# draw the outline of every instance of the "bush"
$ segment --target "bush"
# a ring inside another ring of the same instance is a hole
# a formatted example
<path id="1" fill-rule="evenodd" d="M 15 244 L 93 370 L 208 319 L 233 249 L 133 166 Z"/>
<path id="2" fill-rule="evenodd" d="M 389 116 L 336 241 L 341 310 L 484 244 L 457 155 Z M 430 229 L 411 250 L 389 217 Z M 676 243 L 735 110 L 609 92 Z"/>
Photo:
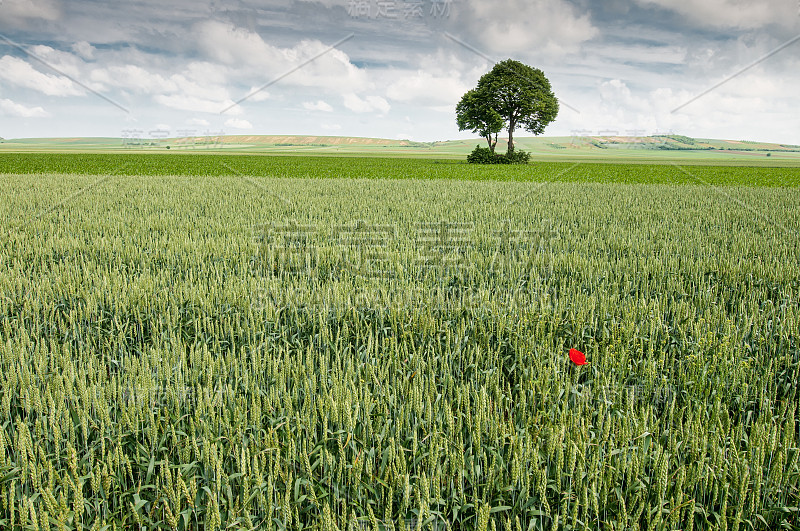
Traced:
<path id="1" fill-rule="evenodd" d="M 514 164 L 528 164 L 530 159 L 530 153 L 522 150 L 515 150 L 510 153 L 498 156 L 504 159 L 503 163 Z"/>
<path id="2" fill-rule="evenodd" d="M 488 147 L 481 147 L 479 144 L 467 157 L 468 163 L 481 164 L 492 164 L 497 163 L 496 159 L 497 155 L 491 151 Z"/>
<path id="3" fill-rule="evenodd" d="M 481 147 L 479 144 L 467 157 L 467 162 L 475 164 L 527 164 L 530 159 L 530 153 L 520 150 L 515 150 L 510 153 L 502 154 L 493 153 L 488 147 Z"/>

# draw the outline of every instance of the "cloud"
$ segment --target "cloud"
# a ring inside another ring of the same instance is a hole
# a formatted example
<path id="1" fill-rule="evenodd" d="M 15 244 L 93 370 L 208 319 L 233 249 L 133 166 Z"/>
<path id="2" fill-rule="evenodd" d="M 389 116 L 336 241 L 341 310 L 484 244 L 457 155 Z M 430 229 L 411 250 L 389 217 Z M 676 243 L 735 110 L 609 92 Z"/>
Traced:
<path id="1" fill-rule="evenodd" d="M 260 87 L 255 86 L 250 88 L 245 95 L 250 95 L 247 97 L 247 101 L 254 102 L 261 102 L 270 99 L 270 94 L 265 90 L 261 90 Z"/>
<path id="2" fill-rule="evenodd" d="M 769 24 L 775 24 L 785 26 L 791 26 L 796 24 L 798 13 L 798 6 L 796 2 L 786 1 L 722 0 L 705 0 L 701 2 L 688 2 L 669 0 L 634 0 L 639 4 L 645 6 L 656 6 L 663 9 L 673 11 L 696 24 L 702 26 L 712 27 L 753 29 L 762 27 Z"/>
<path id="3" fill-rule="evenodd" d="M 208 87 L 216 89 L 226 84 L 230 75 L 230 71 L 228 67 L 210 62 L 206 61 L 190 61 L 180 73 L 181 77 L 201 87 Z"/>
<path id="4" fill-rule="evenodd" d="M 148 94 L 159 93 L 168 93 L 178 91 L 178 86 L 174 81 L 135 65 L 129 64 L 118 66 L 111 66 L 107 68 L 97 69 L 92 72 L 90 77 L 92 81 L 138 93 Z"/>
<path id="5" fill-rule="evenodd" d="M 632 110 L 648 112 L 653 110 L 652 102 L 640 97 L 635 97 L 626 83 L 618 79 L 611 79 L 613 80 L 601 83 L 599 87 L 599 91 L 602 101 L 606 106 L 621 107 Z"/>
<path id="6" fill-rule="evenodd" d="M 239 28 L 232 24 L 213 20 L 207 20 L 195 25 L 194 32 L 197 37 L 197 46 L 209 57 L 213 60 L 225 64 L 258 66 L 267 63 L 286 62 L 288 52 L 266 43 L 258 34 L 243 28 Z"/>
<path id="7" fill-rule="evenodd" d="M 674 65 L 681 65 L 687 62 L 688 50 L 684 45 L 656 45 L 620 44 L 614 44 L 596 44 L 592 46 L 592 53 L 607 58 L 615 62 L 620 63 L 645 65 L 649 68 L 656 68 L 659 64 Z M 709 50 L 702 51 L 707 55 Z"/>
<path id="8" fill-rule="evenodd" d="M 222 101 L 230 96 L 225 86 L 227 79 L 225 73 L 220 71 L 220 66 L 202 62 L 193 62 L 167 77 L 133 64 L 111 66 L 107 68 L 94 70 L 90 76 L 93 81 L 130 91 L 146 94 L 152 94 L 179 93 L 200 98 Z"/>
<path id="9" fill-rule="evenodd" d="M 216 114 L 220 113 L 224 109 L 235 104 L 232 100 L 228 99 L 224 100 L 211 100 L 185 94 L 172 94 L 170 95 L 160 94 L 153 97 L 155 101 L 164 106 L 178 110 Z M 225 114 L 238 115 L 243 112 L 240 106 L 232 106 Z"/>
<path id="10" fill-rule="evenodd" d="M 322 100 L 318 100 L 317 102 L 305 102 L 302 104 L 304 109 L 311 111 L 315 111 L 332 112 L 333 108 L 329 104 Z"/>
<path id="11" fill-rule="evenodd" d="M 382 114 L 388 113 L 390 109 L 389 103 L 383 98 L 379 96 L 369 96 L 362 98 L 352 93 L 344 95 L 343 99 L 345 107 L 350 110 L 357 113 L 375 112 L 376 111 Z"/>
<path id="12" fill-rule="evenodd" d="M 279 84 L 319 87 L 339 91 L 358 91 L 369 87 L 366 73 L 351 63 L 348 55 L 339 49 L 330 49 L 330 45 L 313 39 L 304 39 L 290 47 L 280 47 L 268 43 L 258 34 L 253 31 L 220 21 L 210 20 L 194 25 L 197 49 L 210 60 L 226 66 L 236 71 L 239 76 L 253 79 L 258 87 L 280 78 Z"/>
<path id="13" fill-rule="evenodd" d="M 34 68 L 24 60 L 6 55 L 0 59 L 0 79 L 18 86 L 34 90 L 50 96 L 75 96 L 85 94 L 82 90 L 68 78 L 60 76 L 42 73 Z"/>
<path id="14" fill-rule="evenodd" d="M 595 90 L 582 94 L 569 94 L 570 100 L 575 100 L 582 110 L 581 114 L 567 113 L 560 116 L 555 131 L 551 130 L 548 134 L 566 134 L 570 131 L 585 131 L 577 136 L 598 134 L 602 131 L 615 131 L 623 136 L 633 131 L 645 134 L 674 132 L 700 138 L 756 139 L 765 141 L 792 142 L 791 128 L 780 117 L 792 113 L 795 105 L 793 98 L 796 79 L 776 80 L 751 73 L 720 87 L 712 93 L 692 101 L 698 92 L 667 87 L 647 87 L 637 90 L 621 79 L 614 79 L 596 84 Z M 752 126 L 771 117 L 775 123 L 771 130 L 764 129 L 754 130 Z M 676 113 L 672 110 L 691 101 Z"/>
<path id="15" fill-rule="evenodd" d="M 94 59 L 95 48 L 91 44 L 86 41 L 80 41 L 72 44 L 72 50 L 80 57 L 86 60 L 90 60 Z"/>
<path id="16" fill-rule="evenodd" d="M 227 120 L 224 124 L 225 127 L 236 129 L 253 129 L 253 126 L 248 120 L 232 118 Z"/>
<path id="17" fill-rule="evenodd" d="M 29 48 L 30 53 L 44 62 L 51 68 L 56 69 L 62 73 L 75 78 L 80 78 L 82 69 L 85 65 L 84 61 L 77 56 L 69 52 L 58 50 L 46 45 L 34 45 Z"/>
<path id="18" fill-rule="evenodd" d="M 481 1 L 459 2 L 452 10 L 454 17 L 454 29 L 462 39 L 472 41 L 481 46 L 484 53 L 501 53 L 505 56 L 534 51 L 538 54 L 555 55 L 576 51 L 582 43 L 596 36 L 599 31 L 593 26 L 588 14 L 580 14 L 567 0 L 485 0 Z"/>
<path id="19" fill-rule="evenodd" d="M 106 68 L 96 69 L 91 73 L 91 78 L 94 82 L 139 94 L 151 96 L 154 101 L 166 107 L 186 111 L 210 113 L 218 113 L 234 104 L 226 87 L 226 70 L 222 67 L 204 62 L 191 62 L 181 70 L 167 77 L 163 75 L 133 64 L 110 66 Z M 237 115 L 242 113 L 241 106 L 234 106 L 227 111 L 228 114 Z"/>
<path id="20" fill-rule="evenodd" d="M 61 11 L 58 4 L 58 0 L 3 0 L 0 4 L 2 18 L 12 23 L 28 19 L 41 19 L 51 21 L 57 20 L 61 15 Z"/>
<path id="21" fill-rule="evenodd" d="M 50 115 L 41 107 L 27 107 L 21 104 L 16 103 L 8 99 L 0 99 L 0 113 L 6 116 L 13 116 L 26 118 L 33 117 L 46 117 Z"/>
<path id="22" fill-rule="evenodd" d="M 560 116 L 545 134 L 569 134 L 570 129 L 673 130 L 693 136 L 753 138 L 799 143 L 794 95 L 800 76 L 799 42 L 677 112 L 670 111 L 749 64 L 800 31 L 797 0 L 774 1 L 710 0 L 701 4 L 668 0 L 483 0 L 452 0 L 449 17 L 432 17 L 430 1 L 425 0 L 423 17 L 406 19 L 398 2 L 398 19 L 350 17 L 351 0 L 324 0 L 301 2 L 212 0 L 213 4 L 174 0 L 166 10 L 154 10 L 155 0 L 104 3 L 93 0 L 0 0 L 0 34 L 6 34 L 74 79 L 124 105 L 132 113 L 121 117 L 105 108 L 108 104 L 87 94 L 78 83 L 7 47 L 0 51 L 0 86 L 5 136 L 101 135 L 116 134 L 121 120 L 145 124 L 167 122 L 185 129 L 220 129 L 225 119 L 247 119 L 248 123 L 300 130 L 337 131 L 356 135 L 391 138 L 404 131 L 429 140 L 460 137 L 454 118 L 454 105 L 496 61 L 511 57 L 544 70 L 560 100 L 580 110 L 579 114 L 562 105 Z M 220 116 L 220 111 L 272 80 L 276 82 Z M 83 96 L 79 102 L 69 100 L 70 107 L 53 107 L 51 96 Z M 442 35 L 446 31 L 479 50 L 478 55 Z M 356 37 L 331 50 L 328 46 L 352 32 Z M 49 120 L 25 119 L 41 115 L 50 112 Z M 402 122 L 407 114 L 414 123 Z"/>
<path id="23" fill-rule="evenodd" d="M 387 91 L 387 96 L 395 101 L 412 102 L 422 105 L 435 106 L 443 103 L 455 106 L 465 92 L 471 87 L 461 80 L 460 72 L 454 71 L 444 75 L 439 75 L 423 70 L 401 74 L 389 87 Z"/>

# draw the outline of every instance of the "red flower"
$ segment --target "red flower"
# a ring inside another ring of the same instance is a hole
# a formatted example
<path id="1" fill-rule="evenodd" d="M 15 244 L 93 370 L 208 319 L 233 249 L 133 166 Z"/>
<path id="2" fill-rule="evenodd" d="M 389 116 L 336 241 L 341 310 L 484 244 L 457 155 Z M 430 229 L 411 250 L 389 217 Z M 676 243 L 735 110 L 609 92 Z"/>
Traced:
<path id="1" fill-rule="evenodd" d="M 576 349 L 571 348 L 569 352 L 569 356 L 572 362 L 578 365 L 583 365 L 587 364 L 585 355 L 581 352 Z"/>

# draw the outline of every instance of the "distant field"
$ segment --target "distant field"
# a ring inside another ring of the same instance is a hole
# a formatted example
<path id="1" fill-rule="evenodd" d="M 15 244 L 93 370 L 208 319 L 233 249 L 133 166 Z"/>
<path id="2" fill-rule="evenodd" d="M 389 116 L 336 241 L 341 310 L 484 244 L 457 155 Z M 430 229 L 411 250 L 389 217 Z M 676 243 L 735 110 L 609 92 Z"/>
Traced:
<path id="1" fill-rule="evenodd" d="M 213 153 L 305 154 L 314 155 L 349 155 L 404 158 L 463 159 L 477 145 L 485 145 L 480 139 L 427 142 L 373 138 L 271 135 L 228 135 L 223 136 L 158 139 L 84 138 L 28 139 L 13 139 L 0 142 L 0 152 L 96 152 L 100 153 L 123 152 L 158 153 L 162 152 Z M 522 137 L 516 138 L 517 148 L 532 151 L 535 160 L 582 161 L 661 162 L 678 161 L 695 164 L 720 164 L 733 163 L 800 166 L 800 146 L 727 140 L 695 139 L 679 135 L 664 135 L 649 137 L 596 136 L 590 137 Z M 505 141 L 500 139 L 498 150 L 506 150 Z"/>
<path id="2" fill-rule="evenodd" d="M 798 186 L 800 182 L 800 168 L 741 166 L 719 166 L 682 163 L 678 165 L 673 163 L 650 164 L 642 163 L 560 162 L 554 161 L 538 162 L 523 166 L 481 166 L 453 160 L 405 159 L 378 157 L 283 156 L 206 154 L 124 153 L 116 154 L 56 153 L 0 153 L 0 173 L 59 173 L 93 175 L 160 175 L 229 176 L 233 175 L 308 178 L 332 178 L 482 180 L 535 182 L 595 182 L 620 183 L 772 186 Z"/>

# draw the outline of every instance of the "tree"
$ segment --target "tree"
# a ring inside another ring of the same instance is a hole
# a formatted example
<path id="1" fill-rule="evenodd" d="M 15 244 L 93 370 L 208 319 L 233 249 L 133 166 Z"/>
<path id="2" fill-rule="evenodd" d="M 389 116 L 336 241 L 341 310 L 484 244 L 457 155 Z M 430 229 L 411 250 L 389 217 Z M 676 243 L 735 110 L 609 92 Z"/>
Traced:
<path id="1" fill-rule="evenodd" d="M 497 134 L 504 128 L 504 122 L 500 114 L 490 106 L 490 98 L 487 94 L 483 94 L 474 89 L 466 92 L 456 107 L 457 122 L 460 131 L 467 130 L 477 133 L 486 140 L 490 150 L 493 154 L 497 143 Z"/>
<path id="2" fill-rule="evenodd" d="M 513 135 L 518 126 L 536 135 L 541 134 L 547 125 L 556 118 L 559 108 L 558 100 L 553 93 L 550 83 L 542 71 L 514 60 L 509 59 L 495 64 L 491 71 L 481 77 L 476 88 L 466 93 L 457 107 L 457 120 L 462 131 L 468 127 L 463 127 L 459 107 L 470 109 L 469 117 L 476 118 L 484 118 L 483 123 L 496 126 L 496 122 L 485 121 L 489 117 L 500 116 L 504 126 L 508 131 L 508 154 L 512 153 L 514 149 Z M 473 129 L 476 133 L 488 129 Z M 467 125 L 477 123 L 464 121 Z"/>

